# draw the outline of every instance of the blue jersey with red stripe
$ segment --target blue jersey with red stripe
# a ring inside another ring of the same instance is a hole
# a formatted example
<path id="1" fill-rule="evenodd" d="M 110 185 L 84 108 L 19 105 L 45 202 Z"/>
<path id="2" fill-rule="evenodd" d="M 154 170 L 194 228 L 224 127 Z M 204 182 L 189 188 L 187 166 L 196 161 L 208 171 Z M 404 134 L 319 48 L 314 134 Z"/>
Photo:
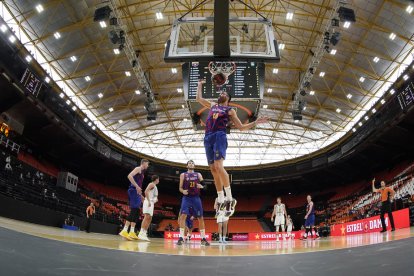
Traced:
<path id="1" fill-rule="evenodd" d="M 205 132 L 207 134 L 219 131 L 226 131 L 226 128 L 229 121 L 229 112 L 231 108 L 230 106 L 224 106 L 216 104 L 217 105 L 212 106 L 209 112 L 208 117 L 206 121 L 206 125 Z"/>
<path id="2" fill-rule="evenodd" d="M 200 194 L 200 190 L 197 186 L 198 183 L 199 185 L 199 177 L 197 172 L 191 172 L 193 173 L 187 172 L 184 173 L 183 190 L 188 190 L 188 196 L 199 196 Z"/>

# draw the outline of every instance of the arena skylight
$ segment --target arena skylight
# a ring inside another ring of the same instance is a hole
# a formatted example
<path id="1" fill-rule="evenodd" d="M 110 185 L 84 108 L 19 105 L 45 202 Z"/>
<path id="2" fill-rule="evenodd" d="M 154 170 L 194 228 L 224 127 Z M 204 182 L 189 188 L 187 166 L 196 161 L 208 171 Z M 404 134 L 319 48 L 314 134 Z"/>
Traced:
<path id="1" fill-rule="evenodd" d="M 273 121 L 259 126 L 253 131 L 240 132 L 234 130 L 229 136 L 228 158 L 225 164 L 237 166 L 260 164 L 286 160 L 305 155 L 327 146 L 340 138 L 349 131 L 353 131 L 356 124 L 363 125 L 360 121 L 372 107 L 384 94 L 401 74 L 408 64 L 412 63 L 412 50 L 405 52 L 404 57 L 392 63 L 395 67 L 390 71 L 386 81 L 377 81 L 378 85 L 370 90 L 370 97 L 354 111 L 351 119 L 344 121 L 336 119 L 331 123 L 330 127 L 312 130 L 306 130 L 304 135 L 303 120 L 300 125 L 287 124 L 278 129 L 278 131 L 273 131 L 277 122 Z M 62 75 L 66 68 L 61 68 L 60 64 L 47 59 L 45 53 L 39 46 L 42 42 L 35 44 L 27 37 L 27 30 L 22 29 L 19 21 L 4 7 L 4 3 L 0 3 L 0 13 L 7 23 L 15 32 L 17 37 L 37 61 L 71 101 L 75 105 L 95 124 L 102 134 L 119 143 L 136 151 L 162 159 L 185 163 L 190 158 L 195 160 L 197 164 L 206 165 L 204 150 L 201 143 L 204 135 L 202 131 L 195 131 L 191 129 L 191 119 L 186 122 L 180 120 L 167 122 L 180 126 L 176 138 L 170 131 L 160 132 L 157 128 L 149 126 L 143 131 L 133 131 L 125 136 L 125 125 L 119 130 L 104 120 L 100 113 L 95 115 L 93 108 L 89 109 L 83 98 L 79 98 L 80 92 L 74 90 L 73 80 L 68 79 L 66 75 Z M 279 108 L 277 93 L 272 93 L 272 110 Z M 183 118 L 184 110 L 180 108 L 173 114 L 173 118 Z M 317 99 L 327 92 L 321 90 Z M 395 39 L 398 35 L 392 34 L 388 38 Z M 169 92 L 174 91 L 174 86 L 169 86 Z M 321 123 L 325 123 L 331 117 L 326 117 Z M 174 106 L 181 106 L 182 102 L 178 101 Z M 113 106 L 104 110 L 114 111 Z M 118 109 L 116 103 L 111 104 Z M 370 77 L 370 83 L 375 81 Z M 112 122 L 117 122 L 111 116 Z M 115 112 L 112 116 L 119 116 Z M 288 39 L 285 43 L 291 43 Z M 271 112 L 268 108 L 265 112 Z M 273 88 L 277 91 L 278 87 Z"/>

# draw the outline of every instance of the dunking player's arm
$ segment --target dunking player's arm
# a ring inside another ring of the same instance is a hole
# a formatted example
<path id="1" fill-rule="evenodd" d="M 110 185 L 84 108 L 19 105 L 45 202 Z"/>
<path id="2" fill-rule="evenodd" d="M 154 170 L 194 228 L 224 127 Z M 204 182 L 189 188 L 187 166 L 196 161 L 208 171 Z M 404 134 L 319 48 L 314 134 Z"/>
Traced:
<path id="1" fill-rule="evenodd" d="M 313 203 L 312 200 L 309 204 L 309 209 L 305 217 L 306 220 L 311 213 L 313 207 Z"/>
<path id="2" fill-rule="evenodd" d="M 213 103 L 208 100 L 204 99 L 202 96 L 202 86 L 205 82 L 205 80 L 199 80 L 198 83 L 196 99 L 196 101 L 202 105 L 203 106 L 209 109 L 211 108 L 212 104 Z"/>
<path id="3" fill-rule="evenodd" d="M 134 185 L 137 191 L 137 194 L 141 195 L 142 194 L 142 190 L 136 182 L 134 178 L 135 175 L 140 174 L 141 174 L 141 167 L 136 167 L 135 169 L 128 174 L 128 178 L 131 184 Z"/>
<path id="4" fill-rule="evenodd" d="M 266 117 L 261 117 L 259 118 L 255 121 L 250 123 L 244 124 L 243 125 L 237 115 L 236 111 L 233 109 L 232 108 L 229 112 L 229 115 L 236 128 L 242 131 L 250 129 L 254 127 L 258 124 L 263 123 L 268 121 L 268 118 Z"/>

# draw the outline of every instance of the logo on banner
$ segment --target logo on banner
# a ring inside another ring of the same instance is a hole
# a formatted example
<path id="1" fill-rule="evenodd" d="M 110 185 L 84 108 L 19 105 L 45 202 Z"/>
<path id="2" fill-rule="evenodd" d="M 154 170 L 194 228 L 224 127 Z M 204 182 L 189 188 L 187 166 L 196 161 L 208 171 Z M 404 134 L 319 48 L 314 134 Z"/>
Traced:
<path id="1" fill-rule="evenodd" d="M 343 236 L 347 235 L 368 233 L 372 232 L 376 232 L 382 228 L 382 224 L 379 216 L 368 218 L 351 222 L 331 226 L 331 236 Z M 398 229 L 409 227 L 409 213 L 408 208 L 393 212 L 395 227 Z M 389 230 L 390 226 L 388 217 L 385 217 L 385 225 Z"/>

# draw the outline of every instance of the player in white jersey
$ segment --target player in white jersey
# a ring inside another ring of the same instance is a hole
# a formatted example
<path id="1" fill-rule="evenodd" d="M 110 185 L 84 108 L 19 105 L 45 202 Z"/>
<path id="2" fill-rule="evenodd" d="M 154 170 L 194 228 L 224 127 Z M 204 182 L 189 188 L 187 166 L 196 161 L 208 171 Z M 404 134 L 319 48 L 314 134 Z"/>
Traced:
<path id="1" fill-rule="evenodd" d="M 143 210 L 144 218 L 142 222 L 140 232 L 139 231 L 138 239 L 142 240 L 149 241 L 147 234 L 147 231 L 151 223 L 154 210 L 154 205 L 158 200 L 158 190 L 156 185 L 159 183 L 159 178 L 157 175 L 153 175 L 151 179 L 152 181 L 153 182 L 149 183 L 145 191 L 145 198 L 143 204 Z"/>
<path id="2" fill-rule="evenodd" d="M 227 210 L 220 210 L 219 207 L 218 198 L 216 198 L 214 205 L 214 209 L 216 210 L 217 214 L 217 220 L 219 236 L 219 243 L 223 243 L 225 244 L 227 243 L 226 238 L 228 227 L 228 225 L 229 217 L 225 215 L 226 211 Z"/>
<path id="3" fill-rule="evenodd" d="M 281 201 L 281 197 L 278 197 L 277 200 L 277 204 L 274 205 L 274 209 L 271 218 L 272 223 L 274 220 L 274 224 L 276 228 L 276 241 L 279 241 L 279 237 L 278 233 L 279 231 L 279 227 L 281 228 L 281 232 L 285 231 L 285 221 L 287 213 L 286 210 L 285 206 Z M 285 236 L 284 238 L 283 236 L 283 240 L 286 240 Z"/>
<path id="4" fill-rule="evenodd" d="M 287 215 L 286 221 L 287 229 L 287 237 L 291 239 L 292 239 L 292 235 L 291 233 L 294 228 L 293 222 L 290 216 L 291 215 Z"/>

